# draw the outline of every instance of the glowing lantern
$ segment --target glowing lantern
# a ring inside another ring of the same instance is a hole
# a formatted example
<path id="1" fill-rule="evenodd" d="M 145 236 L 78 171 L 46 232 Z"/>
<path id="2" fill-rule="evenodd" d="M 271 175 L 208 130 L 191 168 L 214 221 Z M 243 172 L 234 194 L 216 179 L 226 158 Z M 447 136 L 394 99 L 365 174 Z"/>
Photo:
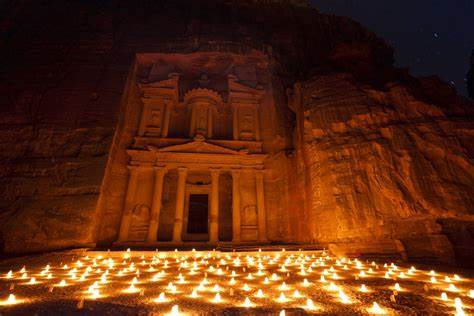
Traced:
<path id="1" fill-rule="evenodd" d="M 332 282 L 331 281 L 329 288 L 330 291 L 337 291 L 339 288 Z"/>
<path id="2" fill-rule="evenodd" d="M 309 298 L 306 300 L 306 304 L 305 308 L 308 309 L 310 309 L 311 310 L 315 308 L 313 301 Z"/>
<path id="3" fill-rule="evenodd" d="M 246 308 L 251 307 L 252 307 L 253 304 L 252 303 L 248 297 L 246 297 L 243 304 L 243 307 L 248 307 Z"/>
<path id="4" fill-rule="evenodd" d="M 214 303 L 220 303 L 222 301 L 221 297 L 222 296 L 218 293 L 217 292 L 213 300 Z"/>
<path id="5" fill-rule="evenodd" d="M 459 298 L 455 298 L 454 303 L 455 303 L 456 315 L 457 316 L 462 316 L 466 315 L 463 309 L 463 305 L 461 299 Z"/>
<path id="6" fill-rule="evenodd" d="M 348 296 L 341 290 L 339 290 L 339 297 L 342 303 L 346 304 L 350 304 L 351 302 Z"/>
<path id="7" fill-rule="evenodd" d="M 277 300 L 278 302 L 282 303 L 287 301 L 287 299 L 284 293 L 282 292 L 281 291 L 280 295 Z"/>
<path id="8" fill-rule="evenodd" d="M 9 294 L 8 298 L 6 300 L 0 301 L 0 305 L 12 305 L 20 303 L 21 302 L 17 300 L 14 294 Z"/>
<path id="9" fill-rule="evenodd" d="M 474 289 L 471 289 L 469 292 L 468 296 L 471 298 L 474 298 Z"/>
<path id="10" fill-rule="evenodd" d="M 158 297 L 158 298 L 155 299 L 155 302 L 159 303 L 166 302 L 166 297 L 164 292 L 161 292 Z"/>
<path id="11" fill-rule="evenodd" d="M 132 282 L 129 287 L 125 290 L 125 292 L 130 293 L 135 293 L 139 291 L 139 289 L 135 287 L 134 283 Z"/>
<path id="12" fill-rule="evenodd" d="M 377 315 L 385 314 L 385 313 L 384 309 L 379 306 L 376 302 L 373 302 L 373 303 L 372 307 L 368 309 L 368 312 L 371 314 L 379 314 Z"/>
<path id="13" fill-rule="evenodd" d="M 179 306 L 177 305 L 173 305 L 171 310 L 169 314 L 167 315 L 174 316 L 179 316 L 180 314 L 179 310 Z"/>
<path id="14" fill-rule="evenodd" d="M 448 297 L 446 293 L 444 292 L 442 292 L 441 295 L 441 300 L 446 301 L 448 300 Z"/>

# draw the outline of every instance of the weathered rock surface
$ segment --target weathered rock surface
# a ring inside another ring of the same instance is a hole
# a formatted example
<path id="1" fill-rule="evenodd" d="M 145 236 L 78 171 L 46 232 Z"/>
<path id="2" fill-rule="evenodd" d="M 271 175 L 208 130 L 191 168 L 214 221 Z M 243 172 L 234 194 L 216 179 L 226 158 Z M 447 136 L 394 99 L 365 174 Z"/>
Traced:
<path id="1" fill-rule="evenodd" d="M 474 168 L 472 164 L 474 125 L 472 121 L 472 105 L 452 94 L 445 96 L 445 103 L 439 96 L 437 104 L 429 101 L 428 94 L 421 98 L 423 88 L 400 82 L 387 84 L 381 89 L 358 85 L 351 75 L 343 74 L 319 76 L 296 87 L 293 107 L 298 115 L 299 137 L 296 156 L 304 167 L 306 193 L 307 241 L 332 243 L 335 249 L 351 247 L 354 253 L 374 252 L 381 253 L 388 249 L 401 253 L 411 259 L 440 259 L 451 262 L 455 253 L 462 258 L 472 257 L 473 247 L 472 223 L 474 204 Z M 389 247 L 384 243 L 389 239 L 395 244 Z M 428 84 L 431 79 L 426 79 L 420 83 Z"/>
<path id="2" fill-rule="evenodd" d="M 110 147 L 121 135 L 113 137 L 116 126 L 120 126 L 121 100 L 136 52 L 172 53 L 221 52 L 244 54 L 257 50 L 266 54 L 271 62 L 280 138 L 275 140 L 274 158 L 268 162 L 269 169 L 277 170 L 274 181 L 284 186 L 287 203 L 270 220 L 279 222 L 279 233 L 272 236 L 272 241 L 317 243 L 345 253 L 397 253 L 408 258 L 466 262 L 473 259 L 474 186 L 472 102 L 456 96 L 452 89 L 435 78 L 415 79 L 392 68 L 392 50 L 388 45 L 350 19 L 321 14 L 297 1 L 295 6 L 283 1 L 268 2 L 242 1 L 116 1 L 86 2 L 53 0 L 46 3 L 22 1 L 4 5 L 7 14 L 1 20 L 0 44 L 2 61 L 0 76 L 0 239 L 5 252 L 38 251 L 89 244 L 101 239 L 98 229 L 102 214 L 96 210 Z"/>

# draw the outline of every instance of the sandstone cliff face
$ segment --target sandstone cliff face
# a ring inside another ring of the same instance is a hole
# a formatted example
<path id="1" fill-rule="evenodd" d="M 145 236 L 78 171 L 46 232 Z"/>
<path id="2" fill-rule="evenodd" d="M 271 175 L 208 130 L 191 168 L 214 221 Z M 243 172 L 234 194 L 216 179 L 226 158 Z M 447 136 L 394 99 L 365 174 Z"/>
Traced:
<path id="1" fill-rule="evenodd" d="M 434 104 L 413 95 L 412 88 L 419 92 L 423 90 L 419 85 L 412 87 L 408 84 L 391 83 L 380 89 L 356 84 L 352 76 L 345 74 L 319 76 L 296 87 L 296 95 L 290 95 L 295 103 L 294 107 L 299 118 L 299 142 L 296 147 L 304 164 L 307 206 L 306 210 L 310 223 L 307 229 L 310 240 L 331 244 L 332 250 L 357 253 L 372 252 L 376 253 L 391 252 L 400 253 L 411 259 L 440 259 L 450 263 L 456 253 L 458 259 L 472 257 L 474 240 L 472 235 L 474 166 L 472 165 L 474 124 L 469 118 L 473 108 L 464 100 L 451 95 L 449 104 Z"/>
<path id="2" fill-rule="evenodd" d="M 0 137 L 0 241 L 5 252 L 27 252 L 78 246 L 97 242 L 101 215 L 96 209 L 110 149 L 120 142 L 120 135 L 113 136 L 121 122 L 121 101 L 127 93 L 124 89 L 137 53 L 168 53 L 225 52 L 244 55 L 259 50 L 271 61 L 273 87 L 277 106 L 275 118 L 280 129 L 268 166 L 274 171 L 275 192 L 284 192 L 287 204 L 271 217 L 272 226 L 278 220 L 279 233 L 271 238 L 276 241 L 313 242 L 342 252 L 347 244 L 358 253 L 386 251 L 404 253 L 408 256 L 462 258 L 472 253 L 473 219 L 472 115 L 467 109 L 473 105 L 457 98 L 448 87 L 431 78 L 419 81 L 399 73 L 392 68 L 392 50 L 381 40 L 350 19 L 324 15 L 304 6 L 288 4 L 284 1 L 108 1 L 94 2 L 54 1 L 43 2 L 11 2 L 4 6 L 7 13 L 1 22 Z M 284 91 L 299 82 L 288 98 Z M 107 170 L 112 176 L 125 177 L 112 170 Z"/>

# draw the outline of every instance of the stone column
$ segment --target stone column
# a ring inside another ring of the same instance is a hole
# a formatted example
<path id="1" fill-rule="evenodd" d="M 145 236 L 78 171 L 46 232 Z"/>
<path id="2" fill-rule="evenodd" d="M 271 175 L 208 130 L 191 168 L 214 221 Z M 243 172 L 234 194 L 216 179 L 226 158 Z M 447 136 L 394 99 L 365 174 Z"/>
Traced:
<path id="1" fill-rule="evenodd" d="M 174 225 L 173 230 L 173 242 L 182 242 L 182 233 L 184 213 L 184 209 L 185 189 L 186 184 L 187 168 L 181 167 L 178 170 L 178 180 L 177 184 L 176 203 L 176 208 Z"/>
<path id="2" fill-rule="evenodd" d="M 219 211 L 219 169 L 211 169 L 211 204 L 209 218 L 209 242 L 218 242 L 218 233 Z"/>
<path id="3" fill-rule="evenodd" d="M 260 123 L 260 119 L 259 114 L 257 108 L 255 108 L 254 111 L 255 129 L 255 137 L 256 141 L 260 141 L 261 139 Z"/>
<path id="4" fill-rule="evenodd" d="M 233 105 L 233 139 L 235 140 L 239 140 L 239 129 L 238 122 L 239 124 L 238 115 L 238 107 L 235 105 Z"/>
<path id="5" fill-rule="evenodd" d="M 196 106 L 194 105 L 192 105 L 191 110 L 191 117 L 190 124 L 189 135 L 191 138 L 195 136 L 196 134 Z"/>
<path id="6" fill-rule="evenodd" d="M 240 170 L 232 170 L 232 228 L 232 236 L 233 234 L 232 241 L 235 242 L 240 242 L 241 225 L 241 221 L 240 194 Z"/>
<path id="7" fill-rule="evenodd" d="M 166 138 L 168 136 L 170 119 L 171 113 L 172 108 L 171 110 L 172 105 L 171 101 L 165 101 L 164 110 L 164 117 L 162 131 L 162 137 Z"/>
<path id="8" fill-rule="evenodd" d="M 264 200 L 264 170 L 256 170 L 256 196 L 257 200 L 258 232 L 258 242 L 262 242 L 267 240 L 266 231 L 266 218 Z"/>
<path id="9" fill-rule="evenodd" d="M 123 242 L 128 240 L 128 235 L 130 226 L 133 207 L 133 203 L 135 196 L 136 191 L 138 182 L 139 168 L 138 166 L 126 166 L 129 170 L 129 176 L 126 196 L 123 208 L 123 212 L 121 224 L 118 238 L 118 242 Z"/>
<path id="10" fill-rule="evenodd" d="M 159 226 L 159 220 L 162 203 L 163 182 L 166 171 L 166 167 L 154 167 L 154 187 L 153 192 L 152 205 L 150 219 L 150 223 L 148 233 L 147 242 L 153 243 L 157 241 L 157 234 Z"/>
<path id="11" fill-rule="evenodd" d="M 208 128 L 207 133 L 207 137 L 205 137 L 209 139 L 212 138 L 213 134 L 213 108 L 212 106 L 208 106 L 207 109 L 208 113 L 208 119 L 207 126 Z"/>

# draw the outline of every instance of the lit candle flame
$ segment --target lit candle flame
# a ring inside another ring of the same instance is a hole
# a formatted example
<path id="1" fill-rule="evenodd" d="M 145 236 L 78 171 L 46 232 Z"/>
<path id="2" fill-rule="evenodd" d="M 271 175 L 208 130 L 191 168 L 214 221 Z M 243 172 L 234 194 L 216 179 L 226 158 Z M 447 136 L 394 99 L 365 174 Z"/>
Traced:
<path id="1" fill-rule="evenodd" d="M 372 314 L 379 314 L 377 315 L 385 314 L 385 310 L 379 306 L 377 302 L 373 302 L 373 303 L 372 307 L 368 309 L 368 312 Z"/>

